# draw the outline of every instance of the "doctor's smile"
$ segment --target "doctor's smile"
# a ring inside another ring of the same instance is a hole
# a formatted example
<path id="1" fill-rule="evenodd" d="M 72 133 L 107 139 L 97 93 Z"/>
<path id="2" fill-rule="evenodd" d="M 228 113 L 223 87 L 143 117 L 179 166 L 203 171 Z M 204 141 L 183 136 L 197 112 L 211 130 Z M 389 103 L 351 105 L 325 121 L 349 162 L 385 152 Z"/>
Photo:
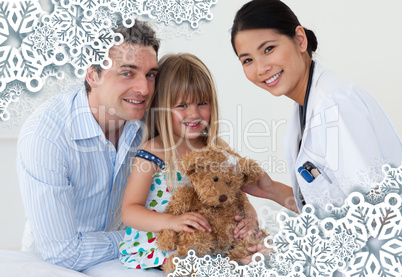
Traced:
<path id="1" fill-rule="evenodd" d="M 281 71 L 268 79 L 264 81 L 262 81 L 266 83 L 268 87 L 271 87 L 277 84 L 278 83 L 281 76 L 283 72 L 283 70 Z"/>
<path id="2" fill-rule="evenodd" d="M 352 192 L 358 191 L 364 193 L 370 190 L 372 184 L 360 184 L 355 187 L 349 186 L 342 181 L 346 179 L 357 185 L 358 172 L 365 172 L 376 159 L 389 160 L 395 167 L 401 163 L 402 151 L 401 141 L 388 118 L 373 97 L 363 89 L 328 70 L 315 59 L 314 54 L 318 46 L 318 41 L 313 31 L 303 27 L 291 9 L 281 1 L 273 0 L 254 0 L 245 4 L 237 13 L 234 19 L 231 34 L 232 47 L 241 64 L 245 77 L 255 85 L 275 96 L 285 96 L 294 101 L 291 117 L 284 141 L 285 149 L 292 187 L 273 180 L 267 174 L 253 187 L 242 188 L 244 191 L 255 196 L 270 199 L 290 209 L 301 212 L 305 204 L 312 204 L 318 213 L 325 210 L 325 205 L 329 203 L 338 205 Z M 293 196 L 295 204 L 285 202 Z M 377 134 L 388 134 L 383 137 Z"/>

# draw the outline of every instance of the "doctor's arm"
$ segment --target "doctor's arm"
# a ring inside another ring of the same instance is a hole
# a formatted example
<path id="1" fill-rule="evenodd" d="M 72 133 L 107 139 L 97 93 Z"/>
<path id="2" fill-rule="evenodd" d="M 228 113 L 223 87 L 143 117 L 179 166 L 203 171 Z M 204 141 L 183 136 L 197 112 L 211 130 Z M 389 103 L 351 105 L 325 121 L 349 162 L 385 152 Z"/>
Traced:
<path id="1" fill-rule="evenodd" d="M 59 146 L 44 138 L 37 136 L 30 135 L 21 137 L 18 145 L 17 168 L 23 203 L 25 207 L 26 215 L 31 226 L 36 245 L 43 258 L 48 262 L 74 270 L 81 271 L 102 262 L 118 258 L 118 245 L 124 237 L 124 231 L 106 232 L 101 231 L 91 232 L 82 232 L 78 230 L 77 216 L 75 206 L 73 186 L 69 181 L 66 158 Z"/>
<path id="2" fill-rule="evenodd" d="M 293 191 L 292 187 L 286 185 L 280 182 L 275 181 L 271 179 L 269 175 L 265 172 L 258 182 L 253 185 L 246 187 L 242 187 L 242 190 L 248 194 L 258 197 L 268 199 L 273 201 L 294 212 L 298 213 L 298 211 L 294 197 Z"/>

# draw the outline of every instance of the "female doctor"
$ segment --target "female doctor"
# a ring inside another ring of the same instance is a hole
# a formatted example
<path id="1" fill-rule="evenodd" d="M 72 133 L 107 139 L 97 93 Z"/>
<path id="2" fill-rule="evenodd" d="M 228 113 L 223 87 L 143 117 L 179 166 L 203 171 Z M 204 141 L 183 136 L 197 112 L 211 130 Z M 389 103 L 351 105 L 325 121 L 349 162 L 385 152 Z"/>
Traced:
<path id="1" fill-rule="evenodd" d="M 245 4 L 237 13 L 234 20 L 231 35 L 232 46 L 243 68 L 244 73 L 251 82 L 275 96 L 286 96 L 295 102 L 285 139 L 286 153 L 293 189 L 287 185 L 274 181 L 266 174 L 255 186 L 243 190 L 254 196 L 270 199 L 290 209 L 300 212 L 306 203 L 314 205 L 318 216 L 328 202 L 337 206 L 341 206 L 350 193 L 356 191 L 367 193 L 374 184 L 361 182 L 360 178 L 373 165 L 380 162 L 387 163 L 395 167 L 401 165 L 402 157 L 402 145 L 397 133 L 381 107 L 366 91 L 350 82 L 337 76 L 312 59 L 312 55 L 317 47 L 317 39 L 312 31 L 302 27 L 294 13 L 280 0 L 254 0 Z"/>

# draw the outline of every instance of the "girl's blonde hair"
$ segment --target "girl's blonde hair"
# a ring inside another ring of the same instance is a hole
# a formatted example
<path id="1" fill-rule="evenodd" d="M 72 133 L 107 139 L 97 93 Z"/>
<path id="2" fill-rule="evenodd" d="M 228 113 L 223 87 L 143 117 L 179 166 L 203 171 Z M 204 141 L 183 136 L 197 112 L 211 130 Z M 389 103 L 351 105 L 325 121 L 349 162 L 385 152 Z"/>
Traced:
<path id="1" fill-rule="evenodd" d="M 219 127 L 218 126 L 219 119 L 217 97 L 214 82 L 211 73 L 203 62 L 197 56 L 187 53 L 180 53 L 178 54 L 168 54 L 161 58 L 159 62 L 159 71 L 156 80 L 155 92 L 147 116 L 147 133 L 144 139 L 147 140 L 159 135 L 163 143 L 165 150 L 165 158 L 166 170 L 168 174 L 168 184 L 171 189 L 175 189 L 176 185 L 177 167 L 177 154 L 173 135 L 172 116 L 172 110 L 179 100 L 191 103 L 197 102 L 198 103 L 205 102 L 209 103 L 211 111 L 211 115 L 209 124 L 206 135 L 202 137 L 206 146 L 221 146 L 225 144 L 222 139 L 218 138 Z"/>

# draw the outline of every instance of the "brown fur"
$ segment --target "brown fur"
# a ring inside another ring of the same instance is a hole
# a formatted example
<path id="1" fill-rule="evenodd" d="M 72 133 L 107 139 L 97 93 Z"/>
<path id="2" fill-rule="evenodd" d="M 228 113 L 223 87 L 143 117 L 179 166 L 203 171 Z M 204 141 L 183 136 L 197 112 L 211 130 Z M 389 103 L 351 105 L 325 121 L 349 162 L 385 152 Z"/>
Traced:
<path id="1" fill-rule="evenodd" d="M 249 246 L 264 242 L 264 236 L 258 239 L 251 235 L 243 239 L 234 239 L 233 231 L 237 224 L 234 219 L 235 215 L 245 215 L 245 205 L 248 200 L 244 193 L 240 190 L 241 186 L 252 184 L 259 180 L 264 170 L 255 161 L 241 157 L 231 150 L 207 147 L 204 151 L 194 151 L 184 157 L 180 168 L 182 173 L 188 176 L 193 186 L 180 187 L 173 195 L 166 209 L 166 213 L 178 215 L 188 212 L 197 212 L 204 216 L 211 226 L 212 232 L 201 232 L 197 230 L 193 233 L 182 231 L 178 233 L 172 230 L 162 230 L 157 237 L 157 244 L 160 250 L 165 251 L 177 250 L 175 254 L 168 258 L 163 267 L 165 273 L 172 272 L 175 268 L 173 257 L 185 257 L 190 249 L 194 249 L 199 256 L 220 254 L 236 261 L 251 254 L 247 249 Z M 237 158 L 237 164 L 235 168 L 227 162 L 227 156 L 225 152 Z M 223 202 L 218 201 L 221 195 L 227 195 L 227 200 Z M 266 231 L 262 230 L 264 234 L 269 235 Z M 216 176 L 219 181 L 213 181 Z"/>

